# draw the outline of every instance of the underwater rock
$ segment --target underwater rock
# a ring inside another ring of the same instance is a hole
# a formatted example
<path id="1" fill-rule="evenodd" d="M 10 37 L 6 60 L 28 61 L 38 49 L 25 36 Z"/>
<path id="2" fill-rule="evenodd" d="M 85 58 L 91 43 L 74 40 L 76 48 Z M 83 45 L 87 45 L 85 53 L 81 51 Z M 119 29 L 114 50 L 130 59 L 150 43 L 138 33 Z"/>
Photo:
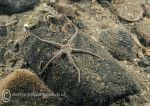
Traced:
<path id="1" fill-rule="evenodd" d="M 59 104 L 60 101 L 58 97 L 54 96 L 53 97 L 54 93 L 48 89 L 40 79 L 33 73 L 28 70 L 24 69 L 18 69 L 9 74 L 4 78 L 0 80 L 0 104 L 4 106 L 9 105 L 13 106 L 18 105 L 53 105 L 58 106 L 55 104 Z M 49 95 L 48 97 L 48 94 L 51 94 L 51 96 Z"/>
<path id="2" fill-rule="evenodd" d="M 142 67 L 146 67 L 150 66 L 150 64 L 149 57 L 147 56 L 143 56 L 145 57 L 142 57 L 138 63 L 138 65 Z"/>
<path id="3" fill-rule="evenodd" d="M 138 20 L 142 18 L 143 16 L 144 11 L 143 8 L 140 3 L 136 2 L 132 2 L 128 1 L 130 2 L 125 2 L 120 5 L 116 7 L 117 9 L 118 16 L 122 19 L 126 20 L 127 21 L 133 22 Z"/>
<path id="4" fill-rule="evenodd" d="M 120 66 L 117 62 L 106 49 L 99 45 L 94 41 L 87 35 L 79 34 L 75 37 L 69 46 L 70 47 L 88 51 L 98 56 L 96 56 L 86 53 L 81 52 L 77 53 L 71 53 L 72 60 L 68 58 L 67 54 L 56 56 L 56 54 L 60 52 L 59 47 L 55 45 L 41 41 L 38 37 L 48 41 L 58 42 L 61 45 L 65 45 L 69 39 L 73 36 L 74 31 L 72 31 L 72 36 L 64 36 L 61 32 L 53 33 L 48 29 L 46 25 L 43 25 L 39 27 L 30 31 L 33 34 L 27 39 L 23 45 L 24 59 L 28 66 L 28 68 L 31 68 L 35 73 L 39 74 L 47 63 L 49 60 L 49 63 L 42 74 L 40 76 L 47 85 L 56 93 L 60 93 L 65 92 L 67 96 L 61 98 L 64 105 L 107 105 L 114 101 L 130 95 L 138 93 L 140 90 L 138 85 L 131 76 L 127 73 L 125 69 Z M 66 48 L 68 53 L 70 49 Z M 78 77 L 80 76 L 80 83 Z M 50 61 L 53 57 L 53 61 Z M 74 65 L 72 61 L 75 61 Z M 79 75 L 78 71 L 80 71 L 80 75 Z M 54 60 L 54 55 L 56 57 Z"/>
<path id="5" fill-rule="evenodd" d="M 135 57 L 137 52 L 135 47 L 136 47 L 130 33 L 127 31 L 123 29 L 115 28 L 113 29 L 107 29 L 101 32 L 100 34 L 100 38 L 99 39 L 101 43 L 102 41 L 102 43 L 113 56 L 114 57 L 119 60 L 133 60 Z"/>
<path id="6" fill-rule="evenodd" d="M 136 30 L 139 35 L 139 39 L 144 40 L 143 44 L 144 42 L 144 46 L 148 47 L 149 45 L 150 47 L 150 29 L 149 31 L 150 27 L 150 19 L 145 18 L 145 19 L 138 24 L 136 26 Z"/>
<path id="7" fill-rule="evenodd" d="M 2 14 L 11 14 L 23 12 L 27 10 L 29 10 L 33 8 L 34 8 L 34 6 L 40 1 L 38 0 L 0 0 L 0 9 L 2 10 Z"/>
<path id="8" fill-rule="evenodd" d="M 145 12 L 145 16 L 148 18 L 150 18 L 150 5 L 145 5 L 147 4 L 143 5 Z"/>

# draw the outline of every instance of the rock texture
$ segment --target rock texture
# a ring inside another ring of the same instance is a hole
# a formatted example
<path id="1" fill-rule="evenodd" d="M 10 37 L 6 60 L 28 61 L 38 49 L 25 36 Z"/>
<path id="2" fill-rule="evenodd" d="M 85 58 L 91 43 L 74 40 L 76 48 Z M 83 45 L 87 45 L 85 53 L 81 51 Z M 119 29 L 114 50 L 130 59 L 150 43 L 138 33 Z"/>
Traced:
<path id="1" fill-rule="evenodd" d="M 121 60 L 133 60 L 136 56 L 136 50 L 135 46 L 136 47 L 130 33 L 127 31 L 123 29 L 115 28 L 111 28 L 113 29 L 107 29 L 103 31 L 100 33 L 100 37 L 99 39 L 102 43 L 107 49 L 116 59 Z"/>
<path id="2" fill-rule="evenodd" d="M 4 22 L 0 22 L 0 36 L 3 37 L 7 35 L 7 28 L 5 27 L 5 23 Z"/>
<path id="3" fill-rule="evenodd" d="M 136 30 L 139 35 L 139 38 L 144 40 L 144 42 L 143 42 L 145 46 L 148 46 L 146 47 L 150 46 L 150 29 L 149 31 L 150 25 L 150 19 L 145 18 L 145 19 L 138 24 L 137 23 Z"/>
<path id="4" fill-rule="evenodd" d="M 54 105 L 58 104 L 60 100 L 59 99 L 58 97 L 53 96 L 54 94 L 53 92 L 49 90 L 39 78 L 34 74 L 28 70 L 22 69 L 18 69 L 6 76 L 4 79 L 0 80 L 0 105 L 6 106 L 11 105 L 11 106 L 22 105 L 37 105 L 35 104 L 42 105 Z M 49 96 L 45 96 L 48 95 L 49 93 Z M 51 93 L 51 97 L 50 95 Z"/>
<path id="5" fill-rule="evenodd" d="M 0 8 L 2 13 L 5 14 L 10 14 L 17 13 L 32 9 L 33 7 L 34 9 L 34 7 L 38 2 L 40 0 L 0 0 Z"/>
<path id="6" fill-rule="evenodd" d="M 130 22 L 135 21 L 136 21 L 142 18 L 144 11 L 140 3 L 136 2 L 138 3 L 134 2 L 128 1 L 130 2 L 125 2 L 118 6 L 117 9 L 118 16 L 123 19 L 127 21 L 132 21 Z"/>
<path id="7" fill-rule="evenodd" d="M 91 105 L 107 105 L 111 103 L 112 101 L 117 100 L 126 96 L 129 95 L 139 92 L 139 88 L 138 86 L 132 78 L 127 74 L 125 69 L 120 66 L 114 58 L 110 55 L 108 51 L 100 46 L 86 35 L 79 34 L 74 40 L 73 43 L 74 47 L 72 48 L 77 48 L 85 50 L 87 50 L 100 56 L 102 58 L 98 58 L 84 53 L 72 54 L 76 64 L 81 72 L 81 81 L 79 84 L 78 79 L 78 74 L 76 68 L 71 64 L 66 56 L 63 56 L 58 59 L 56 59 L 50 63 L 46 70 L 42 75 L 41 77 L 48 86 L 51 87 L 54 92 L 66 92 L 67 97 L 63 97 L 63 104 L 66 105 L 72 105 L 70 104 L 79 105 L 86 105 L 84 104 Z M 33 69 L 36 73 L 39 73 L 42 69 L 45 64 L 52 58 L 55 53 L 57 53 L 57 48 L 49 44 L 40 41 L 36 38 L 32 36 L 30 36 L 26 41 L 24 45 L 27 48 L 24 53 L 25 53 L 25 60 L 29 67 L 29 68 Z M 59 43 L 65 43 L 65 37 L 64 35 L 57 33 L 58 34 L 53 34 L 49 31 L 45 25 L 30 31 L 33 33 L 38 37 Z M 39 46 L 34 46 L 37 45 Z"/>

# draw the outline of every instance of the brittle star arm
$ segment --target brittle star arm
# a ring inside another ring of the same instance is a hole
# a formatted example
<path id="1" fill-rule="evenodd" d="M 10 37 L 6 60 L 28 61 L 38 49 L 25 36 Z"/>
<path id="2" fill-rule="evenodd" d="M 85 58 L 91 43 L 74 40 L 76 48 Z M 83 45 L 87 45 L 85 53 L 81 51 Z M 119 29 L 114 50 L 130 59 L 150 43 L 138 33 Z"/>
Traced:
<path id="1" fill-rule="evenodd" d="M 67 16 L 66 18 L 69 22 L 67 23 L 73 24 L 71 25 L 75 28 L 75 32 L 73 36 L 68 40 L 67 44 L 71 44 L 74 39 L 78 34 L 78 29 L 77 28 L 73 23 Z"/>
<path id="2" fill-rule="evenodd" d="M 30 33 L 31 36 L 33 36 L 40 41 L 45 43 L 50 44 L 58 48 L 59 50 L 61 48 L 61 44 L 55 42 L 42 39 L 33 34 Z"/>
<path id="3" fill-rule="evenodd" d="M 74 49 L 73 48 L 72 53 L 83 53 L 88 54 L 99 58 L 103 58 L 95 54 L 85 50 L 78 49 Z"/>
<path id="4" fill-rule="evenodd" d="M 78 30 L 76 26 L 72 23 L 73 27 L 75 28 L 75 32 L 73 36 L 68 40 L 67 44 L 71 44 L 74 39 L 78 34 Z"/>
<path id="5" fill-rule="evenodd" d="M 80 71 L 78 67 L 74 61 L 71 55 L 72 54 L 67 54 L 67 56 L 71 64 L 73 64 L 73 65 L 76 69 L 78 73 L 78 80 L 80 84 Z"/>
<path id="6" fill-rule="evenodd" d="M 50 63 L 58 57 L 61 56 L 63 52 L 61 51 L 59 51 L 56 55 L 49 60 L 42 70 L 39 74 L 42 74 L 46 68 L 47 68 Z"/>

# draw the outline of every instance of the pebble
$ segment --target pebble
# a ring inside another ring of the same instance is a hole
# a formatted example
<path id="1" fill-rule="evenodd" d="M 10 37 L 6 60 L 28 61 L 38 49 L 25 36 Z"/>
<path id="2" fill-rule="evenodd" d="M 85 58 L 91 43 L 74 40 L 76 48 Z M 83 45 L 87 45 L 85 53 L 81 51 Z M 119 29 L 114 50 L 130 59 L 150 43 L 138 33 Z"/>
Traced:
<path id="1" fill-rule="evenodd" d="M 145 68 L 144 71 L 144 72 L 149 73 L 150 73 L 150 66 L 149 66 Z"/>
<path id="2" fill-rule="evenodd" d="M 49 3 L 52 4 L 56 3 L 56 0 L 49 0 Z"/>
<path id="3" fill-rule="evenodd" d="M 145 19 L 138 24 L 136 25 L 136 29 L 137 33 L 139 33 L 140 38 L 144 40 L 144 45 L 146 46 L 150 46 L 150 19 L 145 18 Z"/>
<path id="4" fill-rule="evenodd" d="M 148 57 L 146 56 L 145 56 L 142 58 L 141 59 L 138 64 L 140 65 L 138 66 L 145 67 L 150 66 L 150 62 Z"/>
<path id="5" fill-rule="evenodd" d="M 39 18 L 30 16 L 30 18 L 29 16 L 26 20 L 26 24 L 25 22 L 24 27 L 28 28 L 29 29 L 35 28 L 35 27 L 39 25 L 40 21 Z"/>
<path id="6" fill-rule="evenodd" d="M 125 2 L 121 4 L 122 5 L 117 6 L 117 12 L 119 17 L 127 21 L 134 22 L 132 21 L 136 21 L 142 18 L 143 16 L 144 11 L 142 6 L 141 5 L 141 4 L 134 2 Z"/>
<path id="7" fill-rule="evenodd" d="M 150 18 L 150 5 L 143 5 L 146 17 L 149 18 Z"/>
<path id="8" fill-rule="evenodd" d="M 138 58 L 143 58 L 144 56 L 143 52 L 141 51 L 139 51 L 137 55 L 138 55 Z"/>
<path id="9" fill-rule="evenodd" d="M 63 3 L 59 3 L 55 5 L 55 8 L 58 12 L 67 16 L 74 16 L 76 14 L 77 10 L 76 8 L 71 5 L 70 5 Z"/>

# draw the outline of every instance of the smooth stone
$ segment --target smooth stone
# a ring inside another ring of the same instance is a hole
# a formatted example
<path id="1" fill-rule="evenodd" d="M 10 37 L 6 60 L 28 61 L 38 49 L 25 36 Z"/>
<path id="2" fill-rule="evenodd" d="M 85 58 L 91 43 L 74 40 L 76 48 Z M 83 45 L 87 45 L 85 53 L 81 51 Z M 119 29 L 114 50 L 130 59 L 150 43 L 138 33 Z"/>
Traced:
<path id="1" fill-rule="evenodd" d="M 14 70 L 4 78 L 0 80 L 0 105 L 5 106 L 15 106 L 16 104 L 20 106 L 23 105 L 27 105 L 32 106 L 37 104 L 40 105 L 51 105 L 58 106 L 58 105 L 60 102 L 60 98 L 52 95 L 55 95 L 54 92 L 53 92 L 47 88 L 43 82 L 37 77 L 37 75 L 28 70 L 24 69 L 17 69 L 15 70 Z M 5 97 L 5 98 L 3 97 L 4 95 Z M 50 96 L 45 96 L 48 95 Z"/>
<path id="2" fill-rule="evenodd" d="M 126 20 L 127 21 L 133 22 L 138 20 L 142 18 L 143 16 L 144 11 L 143 8 L 140 3 L 136 2 L 125 2 L 121 4 L 116 7 L 117 9 L 118 16 L 122 19 Z"/>
<path id="3" fill-rule="evenodd" d="M 134 42 L 131 36 L 131 33 L 125 30 L 126 29 L 114 28 L 110 28 L 108 29 L 107 29 L 101 32 L 100 35 L 99 40 L 113 56 L 114 57 L 119 60 L 133 60 L 136 56 L 137 53 L 136 46 L 134 43 Z"/>

